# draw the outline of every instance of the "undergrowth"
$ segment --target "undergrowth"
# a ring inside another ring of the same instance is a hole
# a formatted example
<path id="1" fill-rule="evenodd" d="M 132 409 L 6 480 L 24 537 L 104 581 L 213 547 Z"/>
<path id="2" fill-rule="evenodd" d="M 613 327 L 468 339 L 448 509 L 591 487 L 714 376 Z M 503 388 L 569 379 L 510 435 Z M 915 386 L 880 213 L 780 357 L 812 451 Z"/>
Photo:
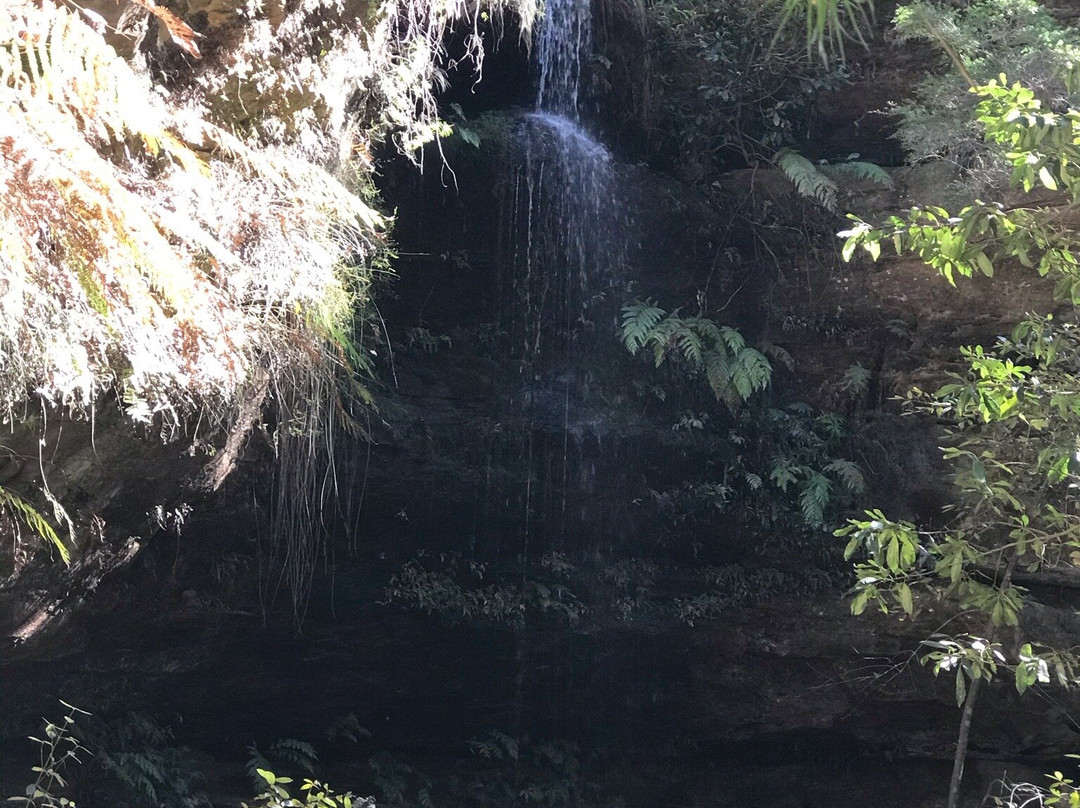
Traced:
<path id="1" fill-rule="evenodd" d="M 501 35 L 503 14 L 513 11 L 526 38 L 540 9 L 532 0 L 494 0 L 484 3 L 385 2 L 360 6 L 308 0 L 212 10 L 198 35 L 172 12 L 145 2 L 140 5 L 166 23 L 175 40 L 145 64 L 145 48 L 124 59 L 107 43 L 96 16 L 53 0 L 16 0 L 0 9 L 0 419 L 10 422 L 29 397 L 78 417 L 93 418 L 101 401 L 117 401 L 130 419 L 166 440 L 183 437 L 209 456 L 199 487 L 220 488 L 253 434 L 267 434 L 278 462 L 270 530 L 263 537 L 264 605 L 287 588 L 298 624 L 306 611 L 308 589 L 333 521 L 352 523 L 339 499 L 336 459 L 343 435 L 363 439 L 374 400 L 371 390 L 378 342 L 373 284 L 390 272 L 389 220 L 377 210 L 372 151 L 387 141 L 419 161 L 421 145 L 450 133 L 434 101 L 450 65 L 482 71 L 486 43 Z M 65 556 L 71 549 L 10 495 L 3 506 Z M 458 51 L 447 52 L 444 33 L 463 20 L 466 33 Z M 218 50 L 197 62 L 202 33 Z"/>
<path id="2" fill-rule="evenodd" d="M 897 106 L 899 123 L 897 135 L 912 163 L 944 157 L 960 169 L 962 186 L 977 193 L 1004 185 L 1009 175 L 1005 164 L 983 136 L 974 111 L 980 100 L 968 90 L 975 84 L 984 84 L 1002 73 L 1030 88 L 1054 110 L 1074 99 L 1078 88 L 1076 65 L 1080 63 L 1080 39 L 1075 31 L 1059 25 L 1047 10 L 1034 0 L 980 0 L 955 7 L 925 0 L 900 5 L 894 19 L 894 37 L 899 43 L 915 40 L 927 41 L 941 52 L 942 68 L 928 75 L 917 85 L 913 99 Z"/>

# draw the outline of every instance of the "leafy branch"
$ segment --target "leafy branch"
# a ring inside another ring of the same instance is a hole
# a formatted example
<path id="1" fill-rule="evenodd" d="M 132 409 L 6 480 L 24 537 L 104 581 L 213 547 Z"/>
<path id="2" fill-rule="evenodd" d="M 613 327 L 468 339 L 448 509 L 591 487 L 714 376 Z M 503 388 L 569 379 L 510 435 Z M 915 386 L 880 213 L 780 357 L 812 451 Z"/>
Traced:
<path id="1" fill-rule="evenodd" d="M 1011 258 L 1043 275 L 1059 275 L 1056 296 L 1080 303 L 1080 266 L 1073 249 L 1080 235 L 1069 226 L 1057 202 L 1014 207 L 977 200 L 954 215 L 937 206 L 913 207 L 903 216 L 893 216 L 878 228 L 852 214 L 853 227 L 841 233 L 844 259 L 849 261 L 861 246 L 875 262 L 881 255 L 883 242 L 892 242 L 897 254 L 915 254 L 955 285 L 955 276 L 994 275 L 995 267 Z M 1033 91 L 1016 83 L 1009 85 L 1003 76 L 971 91 L 981 98 L 977 113 L 987 141 L 999 148 L 1012 168 L 1010 186 L 1030 194 L 1038 187 L 1061 194 L 1072 206 L 1080 202 L 1080 110 L 1071 108 L 1061 114 L 1045 108 Z"/>

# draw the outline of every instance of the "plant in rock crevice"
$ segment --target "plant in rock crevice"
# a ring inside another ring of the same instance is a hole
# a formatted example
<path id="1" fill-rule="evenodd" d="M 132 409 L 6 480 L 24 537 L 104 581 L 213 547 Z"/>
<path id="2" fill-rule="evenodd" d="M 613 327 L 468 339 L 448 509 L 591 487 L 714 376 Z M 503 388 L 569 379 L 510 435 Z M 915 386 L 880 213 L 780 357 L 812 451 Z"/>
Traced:
<path id="1" fill-rule="evenodd" d="M 440 556 L 441 568 L 437 569 L 421 555 L 401 567 L 390 579 L 384 593 L 385 603 L 416 609 L 454 621 L 479 621 L 521 627 L 530 614 L 541 614 L 576 624 L 589 610 L 565 584 L 559 581 L 527 580 L 517 584 L 484 583 L 488 574 L 486 565 L 450 554 Z"/>
<path id="2" fill-rule="evenodd" d="M 6 526 L 14 539 L 15 549 L 15 564 L 19 564 L 19 550 L 21 543 L 21 531 L 24 526 L 46 544 L 56 550 L 65 566 L 70 563 L 71 550 L 42 513 L 31 502 L 5 486 L 0 486 L 0 521 L 7 522 Z"/>
<path id="3" fill-rule="evenodd" d="M 851 439 L 845 419 L 836 413 L 818 413 L 804 403 L 796 403 L 781 407 L 747 407 L 733 423 L 716 434 L 725 451 L 718 454 L 707 470 L 704 480 L 653 493 L 651 504 L 662 514 L 682 524 L 696 519 L 714 519 L 721 515 L 753 533 L 755 554 L 763 558 L 790 558 L 801 553 L 814 563 L 831 564 L 829 546 L 822 540 L 837 523 L 840 515 L 865 492 L 866 482 L 860 466 L 848 457 Z"/>
<path id="4" fill-rule="evenodd" d="M 774 162 L 795 187 L 797 193 L 815 202 L 830 211 L 836 212 L 841 185 L 843 179 L 869 180 L 887 188 L 893 187 L 892 177 L 877 164 L 852 159 L 842 162 L 833 163 L 821 162 L 816 165 L 795 150 L 785 147 L 774 156 Z"/>

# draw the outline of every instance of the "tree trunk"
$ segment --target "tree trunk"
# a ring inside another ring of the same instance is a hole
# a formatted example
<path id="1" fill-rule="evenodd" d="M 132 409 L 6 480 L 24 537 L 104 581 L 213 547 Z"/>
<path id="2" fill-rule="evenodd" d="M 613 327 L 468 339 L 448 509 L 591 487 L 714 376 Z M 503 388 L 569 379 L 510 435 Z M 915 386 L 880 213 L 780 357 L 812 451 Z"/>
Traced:
<path id="1" fill-rule="evenodd" d="M 965 701 L 958 736 L 953 768 L 948 795 L 947 808 L 958 808 L 959 800 L 959 793 L 968 746 L 970 731 L 975 704 L 982 680 L 974 679 L 971 683 Z"/>

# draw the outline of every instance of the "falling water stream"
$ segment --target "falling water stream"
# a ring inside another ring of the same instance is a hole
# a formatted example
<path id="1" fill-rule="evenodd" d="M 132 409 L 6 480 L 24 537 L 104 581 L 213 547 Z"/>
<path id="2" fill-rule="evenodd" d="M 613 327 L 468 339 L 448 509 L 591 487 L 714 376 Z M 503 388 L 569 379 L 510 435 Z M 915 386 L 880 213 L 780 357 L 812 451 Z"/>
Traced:
<path id="1" fill-rule="evenodd" d="M 512 437 L 506 450 L 520 453 L 517 462 L 524 472 L 524 488 L 499 505 L 507 510 L 516 510 L 523 586 L 530 558 L 550 550 L 565 551 L 585 528 L 584 514 L 568 513 L 568 494 L 582 495 L 594 482 L 586 470 L 595 467 L 583 456 L 589 430 L 580 423 L 580 414 L 589 410 L 587 386 L 578 371 L 592 351 L 610 340 L 610 326 L 597 316 L 598 304 L 611 298 L 610 291 L 622 262 L 624 230 L 613 161 L 607 149 L 582 126 L 579 104 L 583 79 L 583 65 L 593 48 L 590 0 L 548 0 L 536 40 L 538 86 L 536 110 L 522 114 L 513 126 L 508 145 L 507 181 L 502 204 L 499 262 L 503 291 L 501 322 L 510 339 L 511 358 L 519 362 L 519 411 L 523 427 L 517 447 Z M 522 729 L 520 708 L 525 680 L 525 637 L 516 638 L 518 727 Z"/>
<path id="2" fill-rule="evenodd" d="M 565 358 L 588 324 L 588 309 L 613 276 L 620 254 L 618 215 L 612 158 L 606 148 L 589 134 L 580 122 L 579 100 L 583 62 L 591 51 L 591 13 L 589 0 L 549 0 L 537 37 L 538 89 L 536 111 L 523 115 L 514 128 L 510 142 L 511 180 L 503 212 L 501 263 L 510 280 L 513 331 L 514 351 L 531 363 L 543 356 Z"/>
<path id="3" fill-rule="evenodd" d="M 522 114 L 511 128 L 501 214 L 499 265 L 503 292 L 501 322 L 520 372 L 518 408 L 523 426 L 520 444 L 511 438 L 505 450 L 517 454 L 525 485 L 497 504 L 504 514 L 515 511 L 523 581 L 530 554 L 567 549 L 568 535 L 579 532 L 570 526 L 581 521 L 568 511 L 568 493 L 580 480 L 582 430 L 572 422 L 587 398 L 577 368 L 589 348 L 610 336 L 607 322 L 596 323 L 595 305 L 606 300 L 622 259 L 622 231 L 612 155 L 582 126 L 579 106 L 584 62 L 591 52 L 591 12 L 589 0 L 549 0 L 536 40 L 538 86 L 536 110 Z"/>

